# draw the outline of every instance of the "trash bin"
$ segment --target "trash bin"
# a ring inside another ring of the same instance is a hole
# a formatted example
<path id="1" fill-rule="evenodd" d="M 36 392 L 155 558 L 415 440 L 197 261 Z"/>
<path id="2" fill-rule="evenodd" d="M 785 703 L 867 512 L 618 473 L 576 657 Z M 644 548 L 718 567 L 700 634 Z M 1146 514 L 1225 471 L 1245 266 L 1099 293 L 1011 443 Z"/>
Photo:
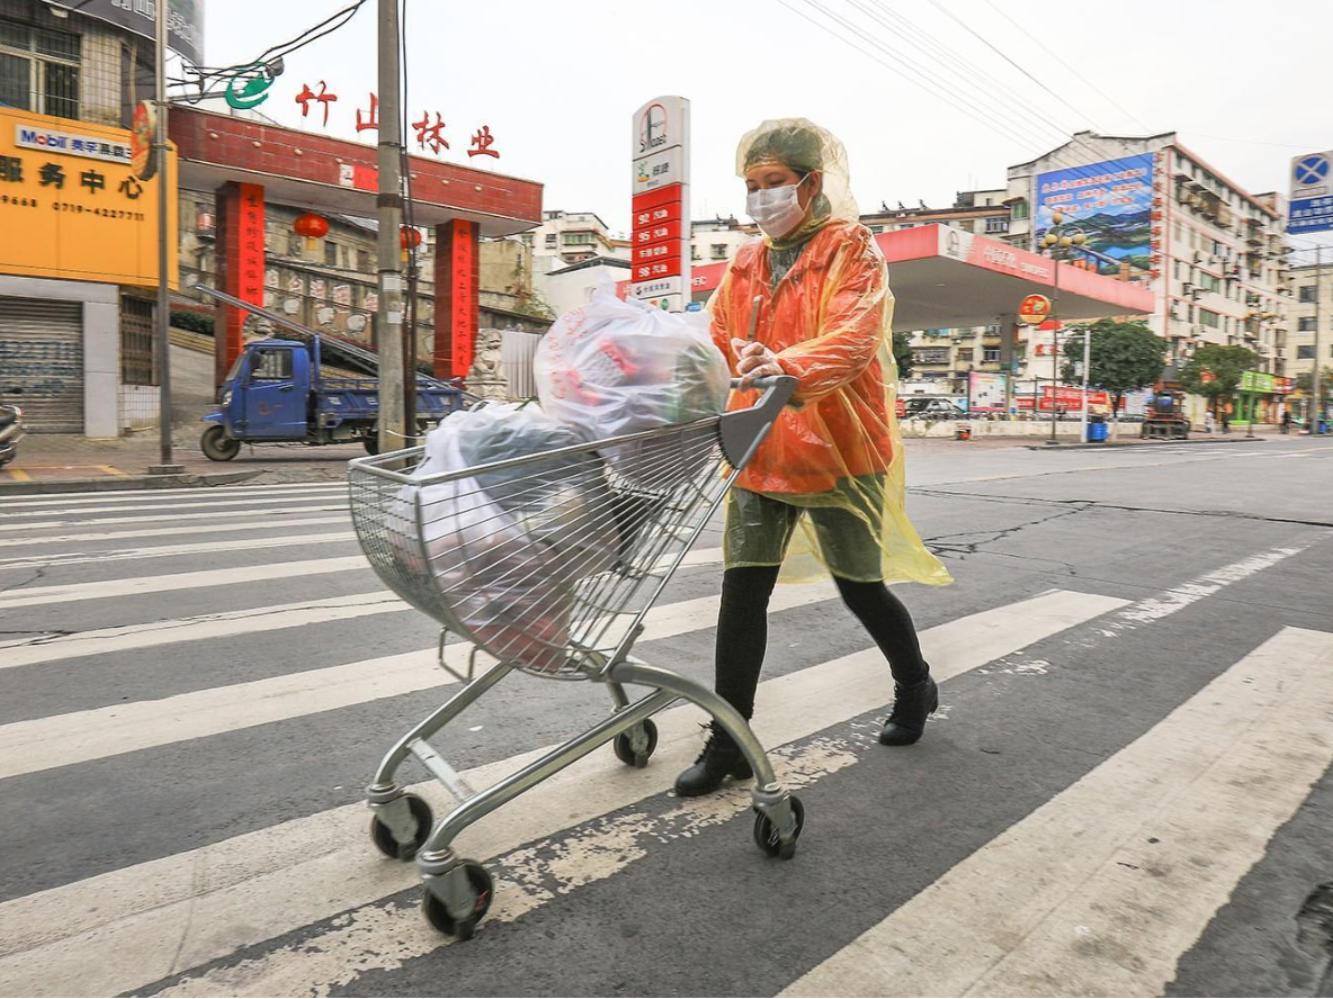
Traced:
<path id="1" fill-rule="evenodd" d="M 1092 443 L 1100 443 L 1107 441 L 1109 428 L 1103 417 L 1091 417 L 1087 427 L 1087 442 Z"/>

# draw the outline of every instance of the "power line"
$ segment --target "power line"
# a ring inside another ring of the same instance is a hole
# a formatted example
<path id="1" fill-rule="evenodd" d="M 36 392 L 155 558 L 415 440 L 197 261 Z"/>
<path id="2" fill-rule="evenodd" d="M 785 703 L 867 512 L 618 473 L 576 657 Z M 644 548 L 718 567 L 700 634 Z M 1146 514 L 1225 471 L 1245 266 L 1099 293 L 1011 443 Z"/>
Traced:
<path id="1" fill-rule="evenodd" d="M 1049 55 L 1060 63 L 1069 73 L 1082 82 L 1146 132 L 1153 131 L 1149 126 L 1081 73 L 1054 50 L 1047 46 L 991 0 L 985 0 L 988 6 L 1023 33 Z"/>
<path id="2" fill-rule="evenodd" d="M 958 24 L 993 51 L 1022 74 L 1082 118 L 1092 123 L 1091 118 L 1005 53 L 1001 49 L 970 26 L 937 0 L 928 0 L 932 5 Z"/>

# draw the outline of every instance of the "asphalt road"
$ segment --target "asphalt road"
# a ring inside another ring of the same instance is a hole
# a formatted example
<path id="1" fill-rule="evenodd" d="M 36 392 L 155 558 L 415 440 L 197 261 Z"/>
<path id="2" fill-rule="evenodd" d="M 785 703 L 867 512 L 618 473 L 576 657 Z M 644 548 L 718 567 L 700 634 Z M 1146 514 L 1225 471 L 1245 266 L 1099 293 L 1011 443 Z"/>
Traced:
<path id="1" fill-rule="evenodd" d="M 677 800 L 667 789 L 699 747 L 696 710 L 678 707 L 659 718 L 663 739 L 646 770 L 626 769 L 604 747 L 464 833 L 458 847 L 493 872 L 495 900 L 474 941 L 452 944 L 422 922 L 415 869 L 379 857 L 367 838 L 363 788 L 390 742 L 458 689 L 435 663 L 433 622 L 390 596 L 360 557 L 340 485 L 329 482 L 192 491 L 5 498 L 0 519 L 0 994 L 509 995 L 570 994 L 1048 994 L 1311 995 L 1325 970 L 1318 931 L 1298 940 L 1300 906 L 1333 869 L 1333 441 L 1291 438 L 1088 452 L 914 441 L 909 448 L 910 513 L 957 579 L 950 588 L 901 587 L 942 687 L 942 708 L 916 748 L 888 750 L 873 741 L 892 691 L 879 655 L 824 582 L 779 588 L 755 728 L 808 814 L 797 857 L 780 863 L 754 849 L 747 786 L 705 799 Z M 482 784 L 604 717 L 610 700 L 595 686 L 515 676 L 488 693 L 436 743 L 455 768 Z M 710 676 L 719 535 L 708 531 L 653 613 L 636 655 L 699 679 Z M 443 815 L 447 796 L 433 786 L 422 791 Z"/>

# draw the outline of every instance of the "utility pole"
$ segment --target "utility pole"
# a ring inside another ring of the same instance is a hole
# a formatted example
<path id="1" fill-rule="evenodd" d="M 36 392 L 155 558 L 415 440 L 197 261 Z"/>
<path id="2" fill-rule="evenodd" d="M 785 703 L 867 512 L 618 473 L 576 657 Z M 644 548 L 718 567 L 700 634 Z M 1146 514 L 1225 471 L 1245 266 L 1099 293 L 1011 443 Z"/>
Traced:
<path id="1" fill-rule="evenodd" d="M 1079 443 L 1086 443 L 1088 438 L 1089 412 L 1089 394 L 1090 352 L 1091 329 L 1084 329 L 1083 336 L 1082 388 L 1082 402 Z"/>
<path id="2" fill-rule="evenodd" d="M 398 0 L 378 0 L 378 93 L 379 97 L 378 160 L 378 287 L 377 342 L 379 358 L 379 405 L 378 444 L 381 453 L 406 446 L 404 413 L 403 284 L 400 261 L 400 238 L 403 208 L 401 175 L 402 127 Z"/>
<path id="3" fill-rule="evenodd" d="M 1061 324 L 1059 305 L 1059 261 L 1053 251 L 1053 288 L 1052 317 L 1055 321 L 1053 325 L 1052 334 L 1052 402 L 1050 445 L 1058 444 L 1058 419 L 1059 353 L 1059 328 Z M 1034 373 L 1034 387 L 1036 382 Z"/>
<path id="4" fill-rule="evenodd" d="M 156 92 L 156 125 L 154 147 L 158 193 L 158 276 L 155 339 L 159 384 L 159 428 L 160 445 L 159 464 L 148 467 L 149 474 L 182 474 L 184 467 L 174 463 L 172 433 L 172 414 L 169 349 L 170 307 L 169 271 L 171 233 L 169 224 L 168 153 L 168 106 L 165 72 L 165 62 L 168 39 L 168 0 L 158 0 L 156 7 L 155 82 Z"/>
<path id="5" fill-rule="evenodd" d="M 1314 343 L 1314 360 L 1311 387 L 1312 391 L 1310 409 L 1313 415 L 1310 420 L 1311 435 L 1319 435 L 1323 412 L 1321 395 L 1320 348 L 1320 334 L 1322 322 L 1322 245 L 1316 245 L 1315 250 L 1316 265 Z"/>

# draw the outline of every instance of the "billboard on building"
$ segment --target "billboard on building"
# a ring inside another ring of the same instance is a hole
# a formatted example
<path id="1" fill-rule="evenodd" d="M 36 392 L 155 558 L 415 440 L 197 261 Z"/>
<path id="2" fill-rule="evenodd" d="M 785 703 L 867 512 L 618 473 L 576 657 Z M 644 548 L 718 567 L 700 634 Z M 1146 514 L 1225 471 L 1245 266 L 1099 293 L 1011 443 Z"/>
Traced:
<path id="1" fill-rule="evenodd" d="M 150 40 L 155 40 L 156 0 L 53 0 L 46 0 L 53 6 L 68 8 L 119 26 Z M 204 0 L 170 0 L 168 10 L 168 46 L 192 63 L 203 64 Z"/>
<path id="2" fill-rule="evenodd" d="M 1084 261 L 1089 268 L 1106 275 L 1119 274 L 1125 265 L 1144 272 L 1151 268 L 1151 224 L 1154 154 L 1147 153 L 1038 174 L 1034 210 L 1034 231 L 1037 245 L 1054 226 L 1056 236 L 1083 234 L 1084 241 L 1071 249 L 1069 259 Z M 1053 220 L 1056 212 L 1064 216 L 1058 224 Z"/>
<path id="3" fill-rule="evenodd" d="M 53 278 L 152 287 L 158 281 L 158 186 L 164 178 L 142 181 L 134 176 L 130 161 L 130 131 L 0 107 L 0 212 L 4 220 L 0 234 L 0 274 Z M 168 152 L 170 260 L 169 283 L 176 287 L 176 154 L 173 146 Z"/>

